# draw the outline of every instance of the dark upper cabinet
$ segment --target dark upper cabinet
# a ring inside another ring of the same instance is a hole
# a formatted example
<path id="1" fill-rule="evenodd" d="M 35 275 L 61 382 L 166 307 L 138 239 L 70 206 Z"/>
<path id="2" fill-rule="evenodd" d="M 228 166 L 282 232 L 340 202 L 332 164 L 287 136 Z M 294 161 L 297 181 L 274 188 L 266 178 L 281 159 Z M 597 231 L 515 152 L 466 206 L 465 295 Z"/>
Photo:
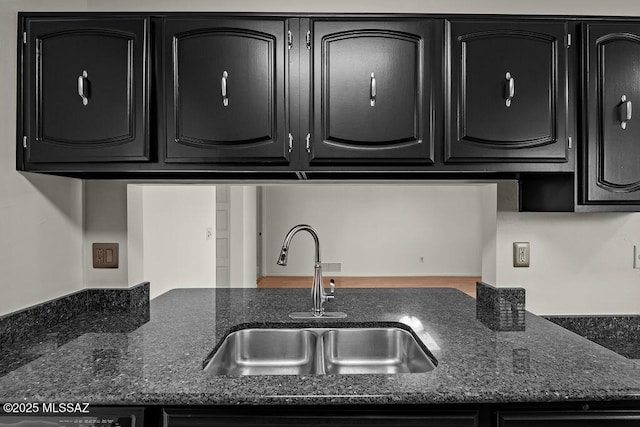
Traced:
<path id="1" fill-rule="evenodd" d="M 285 164 L 289 161 L 288 98 L 288 64 L 289 52 L 287 40 L 288 23 L 286 19 L 192 19 L 170 18 L 165 21 L 164 33 L 166 120 L 166 162 L 239 163 L 266 162 Z"/>
<path id="2" fill-rule="evenodd" d="M 445 161 L 478 162 L 542 162 L 567 160 L 567 24 L 563 22 L 470 21 L 466 20 L 447 21 L 448 67 L 446 74 L 449 97 L 446 114 Z"/>
<path id="3" fill-rule="evenodd" d="M 433 114 L 434 93 L 432 83 L 432 70 L 441 63 L 434 51 L 434 22 L 429 20 L 348 21 L 343 20 L 311 20 L 311 87 L 310 140 L 307 148 L 310 162 L 349 163 L 417 163 L 428 164 L 433 162 Z"/>
<path id="4" fill-rule="evenodd" d="M 18 134 L 19 144 L 24 150 L 25 163 L 107 162 L 116 161 L 144 161 L 149 159 L 148 126 L 148 44 L 149 22 L 147 18 L 121 17 L 117 19 L 93 19 L 29 18 L 24 23 L 25 46 L 22 59 L 22 135 Z"/>
<path id="5" fill-rule="evenodd" d="M 585 110 L 583 114 L 585 121 L 584 133 L 586 140 L 584 144 L 583 195 L 584 202 L 640 203 L 640 125 L 634 107 L 640 106 L 640 25 L 624 23 L 614 24 L 594 24 L 583 24 L 583 53 Z"/>

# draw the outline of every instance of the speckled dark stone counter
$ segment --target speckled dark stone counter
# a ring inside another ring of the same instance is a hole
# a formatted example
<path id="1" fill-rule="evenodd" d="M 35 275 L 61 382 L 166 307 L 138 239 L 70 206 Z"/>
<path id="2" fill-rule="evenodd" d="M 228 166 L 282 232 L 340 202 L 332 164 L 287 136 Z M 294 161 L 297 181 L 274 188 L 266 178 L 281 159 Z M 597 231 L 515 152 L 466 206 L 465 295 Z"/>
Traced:
<path id="1" fill-rule="evenodd" d="M 631 359 L 640 359 L 640 316 L 636 315 L 597 315 L 595 316 L 545 316 L 546 319 L 563 327 L 575 333 Z"/>
<path id="2" fill-rule="evenodd" d="M 330 309 L 348 312 L 347 324 L 388 321 L 408 323 L 440 362 L 434 371 L 421 374 L 384 375 L 211 377 L 203 373 L 203 361 L 224 335 L 237 324 L 294 323 L 287 314 L 308 308 L 309 291 L 305 289 L 278 290 L 268 289 L 227 290 L 182 290 L 172 291 L 152 301 L 149 322 L 132 331 L 109 332 L 108 328 L 83 334 L 60 346 L 40 346 L 38 358 L 24 358 L 25 363 L 0 377 L 0 401 L 87 401 L 96 404 L 202 404 L 425 403 L 553 402 L 572 400 L 640 400 L 640 365 L 537 316 L 526 313 L 526 330 L 521 332 L 494 332 L 476 320 L 475 300 L 454 289 L 339 289 Z"/>
<path id="3" fill-rule="evenodd" d="M 118 289 L 87 289 L 49 301 L 0 317 L 0 352 L 5 351 L 14 352 L 14 349 L 8 347 L 15 343 L 25 344 L 24 341 L 30 342 L 39 335 L 53 331 L 57 332 L 56 325 L 67 322 L 78 316 L 84 316 L 88 313 L 94 314 L 101 313 L 114 313 L 123 314 L 127 317 L 138 319 L 146 317 L 148 321 L 149 292 L 150 288 L 147 281 L 130 288 Z M 4 370 L 7 366 L 2 366 L 0 370 Z"/>

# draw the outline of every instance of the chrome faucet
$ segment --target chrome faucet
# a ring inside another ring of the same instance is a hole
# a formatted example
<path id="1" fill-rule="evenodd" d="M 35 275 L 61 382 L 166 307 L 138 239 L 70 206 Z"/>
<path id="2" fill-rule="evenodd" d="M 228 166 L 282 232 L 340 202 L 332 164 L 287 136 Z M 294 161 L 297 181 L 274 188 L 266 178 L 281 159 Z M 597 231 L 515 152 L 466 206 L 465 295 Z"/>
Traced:
<path id="1" fill-rule="evenodd" d="M 341 312 L 324 312 L 324 303 L 330 301 L 334 300 L 335 285 L 332 279 L 330 285 L 330 294 L 326 293 L 323 285 L 321 264 L 320 257 L 320 248 L 319 239 L 314 229 L 310 225 L 300 224 L 292 228 L 285 236 L 277 264 L 282 266 L 286 266 L 288 257 L 289 247 L 292 239 L 295 234 L 300 231 L 306 231 L 313 237 L 315 245 L 315 253 L 314 274 L 311 293 L 313 307 L 311 312 L 299 312 L 291 313 L 289 316 L 296 319 L 305 318 L 341 318 L 346 317 L 346 314 Z"/>

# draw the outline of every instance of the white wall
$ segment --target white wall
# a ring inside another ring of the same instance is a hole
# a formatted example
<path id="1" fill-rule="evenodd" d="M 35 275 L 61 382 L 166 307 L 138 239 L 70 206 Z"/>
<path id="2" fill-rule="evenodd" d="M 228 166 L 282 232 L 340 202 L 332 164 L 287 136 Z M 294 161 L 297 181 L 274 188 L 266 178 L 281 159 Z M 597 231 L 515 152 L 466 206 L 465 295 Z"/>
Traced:
<path id="1" fill-rule="evenodd" d="M 288 265 L 284 267 L 275 265 L 284 236 L 291 227 L 301 223 L 311 225 L 319 235 L 321 246 L 321 259 L 323 263 L 342 263 L 341 275 L 362 276 L 481 275 L 482 231 L 482 185 L 446 185 L 400 186 L 394 185 L 357 186 L 329 185 L 268 186 L 263 189 L 264 221 L 264 275 L 312 275 L 314 253 L 313 238 L 302 231 L 291 243 Z"/>
<path id="2" fill-rule="evenodd" d="M 16 156 L 16 58 L 17 10 L 86 10 L 86 1 L 5 1 L 0 1 L 0 58 L 0 121 L 0 282 L 2 293 L 0 300 L 0 316 L 7 313 L 82 289 L 82 182 L 77 180 L 16 172 L 15 160 Z"/>
<path id="3" fill-rule="evenodd" d="M 0 153 L 0 280 L 2 292 L 0 300 L 0 315 L 9 313 L 48 300 L 83 289 L 81 260 L 82 254 L 82 182 L 29 174 L 23 176 L 9 169 L 10 158 Z"/>
<path id="4" fill-rule="evenodd" d="M 256 287 L 256 247 L 257 243 L 256 186 L 230 186 L 230 287 Z"/>
<path id="5" fill-rule="evenodd" d="M 207 240 L 206 233 L 208 228 L 215 232 L 215 218 L 216 212 L 215 186 L 203 185 L 145 185 L 142 190 L 143 205 L 142 209 L 143 241 L 143 272 L 145 280 L 151 282 L 149 295 L 153 298 L 175 288 L 215 287 L 215 264 L 216 255 L 215 234 Z"/>
<path id="6" fill-rule="evenodd" d="M 144 210 L 143 189 L 142 185 L 131 184 L 127 186 L 126 204 L 127 226 L 127 267 L 128 273 L 127 282 L 130 287 L 145 281 L 144 268 L 144 231 L 143 222 L 144 218 L 143 214 Z"/>
<path id="7" fill-rule="evenodd" d="M 497 286 L 521 286 L 526 288 L 527 309 L 538 314 L 640 314 L 640 269 L 633 269 L 633 244 L 640 245 L 640 214 L 596 214 L 526 213 L 499 212 L 497 238 Z M 513 241 L 529 241 L 531 245 L 531 266 L 527 268 L 513 268 L 512 263 L 512 245 Z"/>
<path id="8" fill-rule="evenodd" d="M 127 184 L 120 181 L 86 181 L 84 187 L 84 248 L 83 252 L 84 282 L 87 288 L 114 287 L 128 287 L 128 252 L 127 229 Z M 119 243 L 119 267 L 115 269 L 93 269 L 92 243 Z"/>
<path id="9" fill-rule="evenodd" d="M 482 187 L 481 192 L 480 212 L 482 213 L 481 217 L 482 223 L 480 227 L 482 249 L 481 250 L 481 276 L 483 281 L 490 284 L 495 284 L 497 275 L 496 266 L 497 240 L 496 242 L 498 195 L 498 185 L 494 184 L 490 184 Z"/>

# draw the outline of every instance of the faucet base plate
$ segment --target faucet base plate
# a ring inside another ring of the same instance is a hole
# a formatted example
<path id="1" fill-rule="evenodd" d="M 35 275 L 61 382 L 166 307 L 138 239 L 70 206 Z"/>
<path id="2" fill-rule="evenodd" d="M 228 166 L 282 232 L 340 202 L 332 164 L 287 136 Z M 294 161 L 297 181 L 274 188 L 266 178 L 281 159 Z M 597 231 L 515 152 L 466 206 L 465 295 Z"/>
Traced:
<path id="1" fill-rule="evenodd" d="M 293 319 L 331 319 L 346 318 L 347 314 L 343 312 L 324 312 L 322 316 L 317 316 L 312 312 L 294 312 L 289 314 L 289 317 Z"/>

